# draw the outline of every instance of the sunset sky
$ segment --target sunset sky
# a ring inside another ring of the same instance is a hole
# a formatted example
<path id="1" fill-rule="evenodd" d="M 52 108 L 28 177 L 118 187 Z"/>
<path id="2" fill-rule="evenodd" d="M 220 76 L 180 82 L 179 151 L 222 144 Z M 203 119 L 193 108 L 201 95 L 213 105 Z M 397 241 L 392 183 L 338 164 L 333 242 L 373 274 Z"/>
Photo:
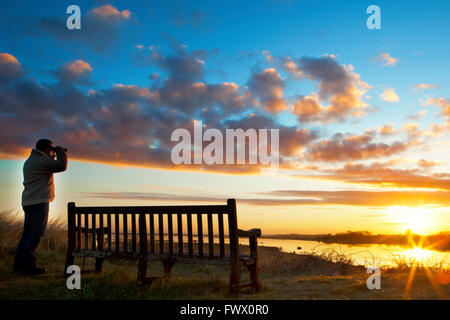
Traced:
<path id="1" fill-rule="evenodd" d="M 404 233 L 407 229 L 425 234 L 450 230 L 450 40 L 450 1 L 325 1 L 264 0 L 260 1 L 80 1 L 30 1 L 0 2 L 0 209 L 19 211 L 20 207 L 23 163 L 38 138 L 48 138 L 69 149 L 69 170 L 55 176 L 56 199 L 51 208 L 51 217 L 65 217 L 67 202 L 73 201 L 80 205 L 152 205 L 224 203 L 228 197 L 238 199 L 239 228 L 261 227 L 263 234 L 286 233 L 328 233 L 363 230 L 379 233 Z M 193 129 L 193 120 L 202 121 L 205 128 L 280 129 L 280 166 L 277 171 L 256 166 L 208 165 L 178 166 L 172 163 L 170 134 L 177 128 Z M 81 9 L 81 30 L 67 30 L 66 25 L 66 7 L 76 3 Z M 381 30 L 368 30 L 366 9 L 371 3 L 381 7 Z"/>

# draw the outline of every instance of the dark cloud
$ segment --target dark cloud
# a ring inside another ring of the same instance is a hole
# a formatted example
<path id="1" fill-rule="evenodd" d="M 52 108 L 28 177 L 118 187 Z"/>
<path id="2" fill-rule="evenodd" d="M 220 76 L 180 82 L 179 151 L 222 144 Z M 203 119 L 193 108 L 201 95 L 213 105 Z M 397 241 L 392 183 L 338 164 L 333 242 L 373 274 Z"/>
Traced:
<path id="1" fill-rule="evenodd" d="M 283 92 L 285 84 L 279 73 L 273 68 L 267 68 L 261 72 L 252 74 L 250 79 L 248 82 L 248 86 L 251 94 L 259 100 L 265 111 L 275 114 L 281 112 L 286 109 L 286 104 L 283 96 Z"/>
<path id="2" fill-rule="evenodd" d="M 73 83 L 88 84 L 90 83 L 89 79 L 91 75 L 92 71 L 90 64 L 82 60 L 77 60 L 70 62 L 63 65 L 52 73 L 59 81 L 64 82 Z"/>
<path id="3" fill-rule="evenodd" d="M 306 153 L 306 158 L 312 161 L 325 161 L 330 162 L 354 160 L 360 160 L 383 157 L 386 157 L 406 151 L 410 147 L 415 144 L 415 141 L 411 141 L 403 142 L 397 141 L 390 144 L 373 142 L 373 138 L 370 134 L 354 135 L 345 135 L 338 133 L 328 140 L 323 140 L 310 145 Z"/>
<path id="4" fill-rule="evenodd" d="M 130 19 L 131 12 L 127 9 L 120 11 L 112 5 L 107 4 L 99 7 L 94 8 L 81 18 L 81 30 L 69 30 L 66 25 L 66 17 L 56 17 L 50 16 L 41 18 L 37 18 L 32 16 L 18 17 L 10 17 L 5 27 L 10 30 L 11 34 L 18 36 L 35 36 L 50 35 L 57 39 L 65 42 L 68 41 L 87 45 L 92 48 L 97 52 L 102 52 L 113 44 L 117 40 L 119 32 L 119 26 Z M 11 24 L 15 26 L 14 30 L 9 28 Z"/>

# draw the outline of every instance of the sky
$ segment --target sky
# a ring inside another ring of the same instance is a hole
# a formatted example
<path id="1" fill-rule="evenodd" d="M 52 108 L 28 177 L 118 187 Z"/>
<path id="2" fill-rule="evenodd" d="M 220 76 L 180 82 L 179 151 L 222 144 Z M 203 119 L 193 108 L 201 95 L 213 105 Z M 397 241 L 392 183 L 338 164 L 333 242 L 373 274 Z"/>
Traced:
<path id="1" fill-rule="evenodd" d="M 240 229 L 260 227 L 264 234 L 297 233 L 329 233 L 364 230 L 376 233 L 402 233 L 407 230 L 427 234 L 450 230 L 450 141 L 449 23 L 450 1 L 323 1 L 265 0 L 261 1 L 57 1 L 0 2 L 0 209 L 21 213 L 22 166 L 38 138 L 48 138 L 69 149 L 69 166 L 66 172 L 55 175 L 56 199 L 51 205 L 50 217 L 65 219 L 67 202 L 74 201 L 78 205 L 154 205 L 224 203 L 227 198 L 237 198 Z M 201 121 L 205 129 L 278 129 L 280 165 L 276 171 L 257 164 L 231 165 L 179 165 L 172 163 L 171 152 L 175 144 L 170 137 L 175 129 L 184 128 L 192 132 L 194 121 Z M 77 4 L 81 10 L 81 30 L 67 30 L 67 6 Z M 379 5 L 382 29 L 368 29 L 366 22 L 370 15 L 365 10 L 372 4 Z"/>

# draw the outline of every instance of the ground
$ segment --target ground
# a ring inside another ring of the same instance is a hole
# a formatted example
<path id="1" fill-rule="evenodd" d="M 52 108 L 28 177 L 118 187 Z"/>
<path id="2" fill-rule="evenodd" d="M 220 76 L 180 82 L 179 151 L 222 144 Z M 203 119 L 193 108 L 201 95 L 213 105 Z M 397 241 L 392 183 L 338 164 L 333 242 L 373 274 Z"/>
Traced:
<path id="1" fill-rule="evenodd" d="M 64 253 L 44 249 L 39 251 L 38 258 L 41 265 L 47 268 L 47 274 L 35 277 L 15 274 L 11 272 L 13 260 L 13 254 L 5 254 L 0 261 L 0 299 L 151 299 L 237 299 L 228 293 L 228 268 L 221 266 L 203 266 L 176 264 L 170 279 L 166 281 L 156 281 L 150 286 L 142 289 L 136 286 L 137 261 L 105 261 L 103 274 L 83 274 L 81 282 L 82 290 L 68 290 L 62 275 L 64 263 Z M 402 268 L 381 270 L 381 289 L 369 290 L 365 284 L 369 276 L 364 268 L 352 266 L 346 262 L 332 262 L 314 255 L 295 255 L 280 252 L 272 248 L 261 248 L 260 278 L 262 285 L 261 291 L 255 294 L 243 293 L 237 298 L 242 299 L 364 299 L 448 299 L 450 295 L 449 273 L 444 271 L 417 270 L 409 290 L 406 290 L 411 268 Z M 152 263 L 149 267 L 149 275 L 160 275 L 162 271 L 162 263 Z M 93 259 L 85 260 L 85 269 L 93 269 Z M 75 263 L 82 265 L 84 259 L 78 258 Z M 243 276 L 247 276 L 247 272 L 243 269 Z"/>

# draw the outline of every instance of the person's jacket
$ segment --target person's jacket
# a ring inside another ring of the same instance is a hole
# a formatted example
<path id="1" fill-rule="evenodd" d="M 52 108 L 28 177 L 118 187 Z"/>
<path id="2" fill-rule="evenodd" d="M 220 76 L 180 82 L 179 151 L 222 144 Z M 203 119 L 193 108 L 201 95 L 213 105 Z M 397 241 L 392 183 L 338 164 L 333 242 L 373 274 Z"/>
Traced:
<path id="1" fill-rule="evenodd" d="M 23 170 L 24 180 L 23 182 L 24 188 L 22 195 L 22 206 L 52 202 L 55 196 L 54 191 L 54 184 L 53 173 L 61 172 L 67 170 L 67 155 L 62 149 L 56 149 L 56 159 L 53 159 L 45 153 L 36 149 L 32 149 L 30 155 L 24 164 Z"/>

